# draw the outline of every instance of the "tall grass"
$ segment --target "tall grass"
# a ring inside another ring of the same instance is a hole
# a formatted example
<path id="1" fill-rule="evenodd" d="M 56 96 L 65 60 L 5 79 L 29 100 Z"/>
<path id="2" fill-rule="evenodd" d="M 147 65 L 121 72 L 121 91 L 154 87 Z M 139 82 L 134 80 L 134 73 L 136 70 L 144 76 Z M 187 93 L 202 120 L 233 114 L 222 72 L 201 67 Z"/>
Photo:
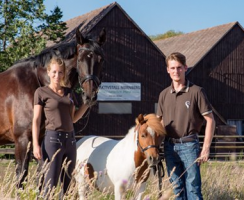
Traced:
<path id="1" fill-rule="evenodd" d="M 204 199 L 209 200 L 239 200 L 244 199 L 244 161 L 212 161 L 201 165 L 202 183 L 202 191 Z M 41 200 L 46 198 L 43 190 L 39 190 L 41 181 L 40 177 L 44 175 L 48 168 L 48 166 L 42 168 L 42 170 L 38 171 L 38 167 L 34 162 L 30 167 L 30 172 L 27 179 L 24 183 L 23 189 L 16 189 L 17 180 L 15 173 L 15 167 L 13 161 L 4 164 L 3 161 L 0 161 L 0 199 L 7 200 L 14 199 L 17 197 L 21 200 L 33 200 L 37 198 Z M 158 182 L 156 178 L 151 175 L 147 183 L 147 187 L 143 197 L 144 200 L 156 200 L 158 196 Z M 113 200 L 114 196 L 106 191 L 98 192 L 95 188 L 90 186 L 87 191 L 87 200 Z M 169 182 L 166 174 L 162 182 L 162 196 L 159 200 L 174 199 L 174 196 L 172 190 L 172 186 Z M 73 180 L 67 193 L 63 198 L 64 199 L 74 200 L 78 199 L 77 186 L 74 180 Z M 124 192 L 123 200 L 130 200 L 134 198 L 134 192 L 137 187 L 127 188 L 125 183 L 124 188 L 121 188 Z M 59 186 L 49 192 L 51 199 L 58 200 L 62 195 L 61 187 Z"/>

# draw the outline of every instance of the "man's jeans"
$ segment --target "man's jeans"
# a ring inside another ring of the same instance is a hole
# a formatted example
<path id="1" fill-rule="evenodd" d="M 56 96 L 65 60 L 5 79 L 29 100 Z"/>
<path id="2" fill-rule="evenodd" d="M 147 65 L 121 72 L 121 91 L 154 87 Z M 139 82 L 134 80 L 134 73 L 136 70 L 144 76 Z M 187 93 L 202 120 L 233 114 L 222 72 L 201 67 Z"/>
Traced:
<path id="1" fill-rule="evenodd" d="M 201 188 L 201 183 L 200 168 L 195 160 L 199 157 L 200 149 L 199 140 L 197 139 L 192 142 L 180 143 L 174 143 L 167 141 L 164 142 L 164 151 L 167 169 L 168 175 L 171 175 L 170 180 L 173 185 L 175 194 L 178 195 L 176 199 L 179 200 L 193 200 L 202 199 Z M 171 172 L 175 166 L 175 170 L 173 173 Z"/>

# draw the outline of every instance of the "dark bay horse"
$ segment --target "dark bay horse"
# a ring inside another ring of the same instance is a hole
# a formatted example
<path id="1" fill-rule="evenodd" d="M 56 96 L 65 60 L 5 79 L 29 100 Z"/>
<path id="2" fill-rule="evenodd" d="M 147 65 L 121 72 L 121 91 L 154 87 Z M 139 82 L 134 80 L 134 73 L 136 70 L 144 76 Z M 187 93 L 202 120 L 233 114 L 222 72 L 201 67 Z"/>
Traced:
<path id="1" fill-rule="evenodd" d="M 17 166 L 16 169 L 17 178 L 21 184 L 28 174 L 28 166 L 30 158 L 30 151 L 28 151 L 28 145 L 32 139 L 33 98 L 35 90 L 39 87 L 50 84 L 49 82 L 45 65 L 53 56 L 57 56 L 63 58 L 65 62 L 71 88 L 73 88 L 79 83 L 82 90 L 82 97 L 83 103 L 88 104 L 96 100 L 97 91 L 100 84 L 101 75 L 104 56 L 103 51 L 101 47 L 104 43 L 106 39 L 106 33 L 103 28 L 96 40 L 93 40 L 83 36 L 77 28 L 76 35 L 76 41 L 67 42 L 60 43 L 42 51 L 39 55 L 22 60 L 16 63 L 7 70 L 1 73 L 0 74 L 0 84 L 1 88 L 0 97 L 0 145 L 12 143 L 15 143 L 15 158 Z M 44 124 L 43 125 L 43 129 L 40 135 L 44 135 Z"/>

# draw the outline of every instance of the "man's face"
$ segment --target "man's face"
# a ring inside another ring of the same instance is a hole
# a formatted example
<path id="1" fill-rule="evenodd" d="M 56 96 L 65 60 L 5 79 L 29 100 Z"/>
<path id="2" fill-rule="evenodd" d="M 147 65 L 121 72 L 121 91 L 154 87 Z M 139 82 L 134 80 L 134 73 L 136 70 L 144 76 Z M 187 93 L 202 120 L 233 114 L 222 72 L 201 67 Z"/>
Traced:
<path id="1" fill-rule="evenodd" d="M 168 62 L 167 71 L 169 74 L 172 80 L 176 82 L 185 81 L 185 73 L 187 69 L 187 66 L 182 65 L 180 62 L 173 60 L 169 60 Z"/>

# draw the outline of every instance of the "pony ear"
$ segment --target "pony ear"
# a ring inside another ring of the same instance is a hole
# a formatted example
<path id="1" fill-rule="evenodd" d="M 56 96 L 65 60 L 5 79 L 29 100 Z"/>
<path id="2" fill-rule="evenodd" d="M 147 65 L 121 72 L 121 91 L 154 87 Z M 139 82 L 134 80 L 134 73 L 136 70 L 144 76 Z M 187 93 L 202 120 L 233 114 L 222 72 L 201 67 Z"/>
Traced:
<path id="1" fill-rule="evenodd" d="M 103 28 L 99 35 L 97 39 L 97 43 L 101 46 L 106 42 L 106 32 L 105 28 Z"/>
<path id="2" fill-rule="evenodd" d="M 147 122 L 147 120 L 145 120 L 143 115 L 141 114 L 139 114 L 137 118 L 138 123 L 142 124 L 141 125 Z"/>
<path id="3" fill-rule="evenodd" d="M 84 44 L 85 40 L 85 39 L 79 30 L 79 28 L 76 28 L 76 39 L 77 43 L 81 45 Z"/>

